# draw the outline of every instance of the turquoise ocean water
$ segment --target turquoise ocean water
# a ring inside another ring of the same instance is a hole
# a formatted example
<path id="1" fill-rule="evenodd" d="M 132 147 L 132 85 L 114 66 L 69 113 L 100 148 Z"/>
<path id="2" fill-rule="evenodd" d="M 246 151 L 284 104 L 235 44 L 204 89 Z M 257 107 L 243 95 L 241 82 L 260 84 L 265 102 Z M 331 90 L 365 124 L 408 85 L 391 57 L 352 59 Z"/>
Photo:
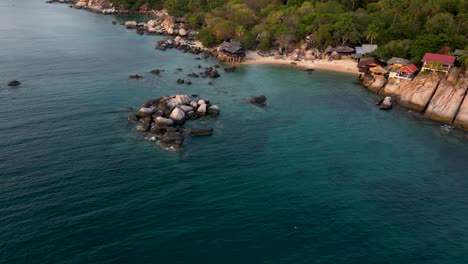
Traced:
<path id="1" fill-rule="evenodd" d="M 153 49 L 157 36 L 140 36 L 110 22 L 116 18 L 68 8 L 64 5 L 45 5 L 42 0 L 1 0 L 0 5 L 0 263 L 351 263 L 450 264 L 468 263 L 468 137 L 460 131 L 447 132 L 437 123 L 419 118 L 406 110 L 379 111 L 372 102 L 377 98 L 357 84 L 354 76 L 318 70 L 310 74 L 288 67 L 256 66 L 240 67 L 236 73 L 224 74 L 210 86 L 207 79 L 192 79 L 193 86 L 177 85 L 175 80 L 197 70 L 197 65 L 209 66 L 218 63 L 213 60 L 194 60 L 196 56 L 175 51 L 160 52 Z M 222 112 L 220 118 L 190 125 L 215 127 L 215 134 L 211 137 L 190 139 L 182 153 L 168 153 L 143 140 L 127 121 L 126 107 L 137 107 L 148 99 L 175 93 L 198 94 L 219 105 Z M 245 97 L 266 94 L 270 104 L 266 109 L 260 109 L 245 103 Z M 17 88 L 7 88 L 6 82 L 17 78 L 24 83 Z M 146 75 L 143 81 L 128 80 L 127 75 L 136 73 Z M 155 68 L 165 69 L 160 78 L 145 73 Z"/>

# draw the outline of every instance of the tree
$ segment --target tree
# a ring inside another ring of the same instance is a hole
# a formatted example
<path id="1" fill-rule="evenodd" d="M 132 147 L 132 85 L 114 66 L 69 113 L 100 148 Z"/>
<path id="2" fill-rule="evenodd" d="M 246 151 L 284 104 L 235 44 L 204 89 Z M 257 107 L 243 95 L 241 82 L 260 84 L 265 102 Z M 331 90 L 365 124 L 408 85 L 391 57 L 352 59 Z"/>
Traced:
<path id="1" fill-rule="evenodd" d="M 465 67 L 468 67 L 468 53 L 466 53 L 457 59 L 460 64 Z"/>
<path id="2" fill-rule="evenodd" d="M 368 26 L 366 31 L 364 34 L 367 40 L 371 42 L 372 45 L 373 43 L 373 41 L 377 39 L 379 36 L 379 27 L 375 24 L 373 23 Z"/>

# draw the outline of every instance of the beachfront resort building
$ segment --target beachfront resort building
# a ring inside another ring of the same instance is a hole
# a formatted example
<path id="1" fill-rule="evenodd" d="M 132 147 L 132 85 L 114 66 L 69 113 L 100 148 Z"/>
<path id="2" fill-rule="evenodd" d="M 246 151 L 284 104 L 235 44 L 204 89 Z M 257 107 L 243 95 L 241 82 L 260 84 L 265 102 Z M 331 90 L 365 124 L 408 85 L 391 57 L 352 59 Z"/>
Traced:
<path id="1" fill-rule="evenodd" d="M 402 58 L 394 57 L 393 58 L 387 61 L 389 73 L 389 78 L 397 78 L 398 71 L 405 66 L 410 64 L 410 61 Z"/>
<path id="2" fill-rule="evenodd" d="M 423 66 L 421 70 L 421 71 L 442 72 L 446 74 L 453 68 L 456 57 L 452 56 L 429 53 L 426 53 L 421 61 L 423 62 Z"/>
<path id="3" fill-rule="evenodd" d="M 235 62 L 239 62 L 240 64 L 241 60 L 246 56 L 245 51 L 242 46 L 240 42 L 227 42 L 225 41 L 219 46 L 218 51 L 218 58 L 221 60 L 233 63 Z"/>
<path id="4" fill-rule="evenodd" d="M 361 59 L 361 60 L 357 65 L 359 73 L 359 77 L 372 75 L 376 75 L 386 74 L 381 70 L 374 70 L 374 72 L 371 71 L 372 68 L 379 67 L 388 72 L 388 71 L 384 69 L 387 65 L 388 64 L 378 59 L 373 57 L 374 58 L 369 58 Z"/>
<path id="5" fill-rule="evenodd" d="M 397 70 L 395 76 L 392 78 L 402 79 L 407 81 L 411 81 L 416 75 L 416 73 L 420 70 L 413 64 L 409 64 Z"/>

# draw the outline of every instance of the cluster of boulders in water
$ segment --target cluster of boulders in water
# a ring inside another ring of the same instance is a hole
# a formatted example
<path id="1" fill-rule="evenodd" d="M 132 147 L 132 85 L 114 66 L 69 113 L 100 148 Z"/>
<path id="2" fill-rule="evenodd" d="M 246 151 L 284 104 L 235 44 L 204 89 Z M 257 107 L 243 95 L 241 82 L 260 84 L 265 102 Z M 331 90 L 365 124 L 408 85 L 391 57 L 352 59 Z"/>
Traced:
<path id="1" fill-rule="evenodd" d="M 175 48 L 187 52 L 198 54 L 203 51 L 202 47 L 195 43 L 195 39 L 197 32 L 187 28 L 186 21 L 182 18 L 178 18 L 162 14 L 157 18 L 144 23 L 138 23 L 135 21 L 128 21 L 124 23 L 124 26 L 129 29 L 135 29 L 137 34 L 143 35 L 144 34 L 154 34 L 172 36 L 170 38 L 156 42 L 155 49 L 163 50 Z"/>
<path id="2" fill-rule="evenodd" d="M 214 132 L 212 128 L 185 129 L 183 125 L 187 121 L 201 118 L 206 116 L 217 117 L 220 113 L 219 107 L 202 98 L 197 95 L 175 95 L 171 96 L 165 96 L 145 102 L 139 110 L 137 114 L 132 114 L 128 116 L 128 121 L 137 124 L 136 131 L 146 133 L 145 139 L 155 142 L 164 149 L 181 150 L 184 143 L 186 135 L 197 136 L 203 136 L 210 135 Z"/>

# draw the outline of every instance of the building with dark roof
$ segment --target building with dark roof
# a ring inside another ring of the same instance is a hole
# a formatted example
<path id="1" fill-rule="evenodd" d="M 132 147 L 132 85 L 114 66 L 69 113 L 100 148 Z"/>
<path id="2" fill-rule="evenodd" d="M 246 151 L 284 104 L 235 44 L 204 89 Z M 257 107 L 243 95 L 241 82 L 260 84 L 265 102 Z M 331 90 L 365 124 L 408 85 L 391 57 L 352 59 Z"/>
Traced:
<path id="1" fill-rule="evenodd" d="M 242 46 L 240 42 L 228 42 L 224 41 L 219 47 L 218 50 L 219 54 L 218 57 L 222 60 L 224 60 L 230 62 L 240 62 L 245 56 L 245 51 Z"/>

